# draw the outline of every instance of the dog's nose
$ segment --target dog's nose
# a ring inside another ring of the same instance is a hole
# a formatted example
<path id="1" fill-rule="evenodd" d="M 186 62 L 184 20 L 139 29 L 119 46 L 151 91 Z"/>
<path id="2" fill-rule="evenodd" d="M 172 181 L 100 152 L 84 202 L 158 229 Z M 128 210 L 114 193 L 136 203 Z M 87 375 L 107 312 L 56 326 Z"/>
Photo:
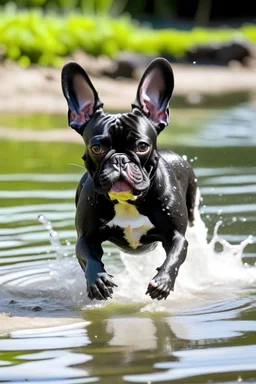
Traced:
<path id="1" fill-rule="evenodd" d="M 116 154 L 113 160 L 113 164 L 119 167 L 123 167 L 128 163 L 130 162 L 129 158 L 126 155 L 122 154 Z"/>

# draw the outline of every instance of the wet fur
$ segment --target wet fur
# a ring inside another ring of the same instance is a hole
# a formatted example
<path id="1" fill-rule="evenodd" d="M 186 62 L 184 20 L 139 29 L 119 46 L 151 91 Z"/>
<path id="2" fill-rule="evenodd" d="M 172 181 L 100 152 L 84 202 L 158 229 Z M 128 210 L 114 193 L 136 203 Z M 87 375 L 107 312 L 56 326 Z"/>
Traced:
<path id="1" fill-rule="evenodd" d="M 63 68 L 62 79 L 63 92 L 68 104 L 69 125 L 82 136 L 85 143 L 85 152 L 83 157 L 87 171 L 83 176 L 76 191 L 76 226 L 78 237 L 75 253 L 87 279 L 88 298 L 92 299 L 105 300 L 112 297 L 115 284 L 112 276 L 107 273 L 102 261 L 103 253 L 102 242 L 109 241 L 129 253 L 141 253 L 150 251 L 161 241 L 167 257 L 149 284 L 146 292 L 153 299 L 166 299 L 174 286 L 179 269 L 186 257 L 188 244 L 185 236 L 187 225 L 193 225 L 198 206 L 196 180 L 192 167 L 182 157 L 171 151 L 158 151 L 157 146 L 157 137 L 169 122 L 169 102 L 173 88 L 173 74 L 169 63 L 163 59 L 157 59 L 147 68 L 139 84 L 136 99 L 132 107 L 132 112 L 114 115 L 104 112 L 100 99 L 85 71 L 75 63 L 69 63 Z M 133 199 L 123 202 L 110 200 L 109 192 L 117 180 L 123 180 L 131 185 Z M 104 153 L 97 155 L 93 154 L 91 147 L 98 142 Z M 138 152 L 138 142 L 148 143 L 148 152 Z"/>

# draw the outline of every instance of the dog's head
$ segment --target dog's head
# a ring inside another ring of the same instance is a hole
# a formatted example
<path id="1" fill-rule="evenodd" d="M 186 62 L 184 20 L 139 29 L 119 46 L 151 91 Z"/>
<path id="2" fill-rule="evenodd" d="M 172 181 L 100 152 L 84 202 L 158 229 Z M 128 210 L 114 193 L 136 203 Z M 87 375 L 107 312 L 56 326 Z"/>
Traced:
<path id="1" fill-rule="evenodd" d="M 168 106 L 174 86 L 173 72 L 168 61 L 162 58 L 158 58 L 151 62 L 140 80 L 135 101 L 132 105 L 132 111 L 124 114 L 108 114 L 103 111 L 103 105 L 98 96 L 97 92 L 83 68 L 74 62 L 67 63 L 62 70 L 62 89 L 68 104 L 68 120 L 70 126 L 82 135 L 86 146 L 84 157 L 85 165 L 92 178 L 97 192 L 107 194 L 112 198 L 122 195 L 124 200 L 135 199 L 144 195 L 150 187 L 150 182 L 155 172 L 158 162 L 157 145 L 156 147 L 157 136 L 169 122 L 169 111 Z M 122 89 L 120 89 L 120 97 L 122 97 Z"/>

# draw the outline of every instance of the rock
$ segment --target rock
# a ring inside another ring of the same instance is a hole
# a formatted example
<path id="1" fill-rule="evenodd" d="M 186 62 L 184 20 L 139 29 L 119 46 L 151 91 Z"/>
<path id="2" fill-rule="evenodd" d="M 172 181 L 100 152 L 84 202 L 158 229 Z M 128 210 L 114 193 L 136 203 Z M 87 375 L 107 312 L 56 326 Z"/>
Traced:
<path id="1" fill-rule="evenodd" d="M 141 70 L 146 68 L 152 60 L 159 56 L 164 57 L 171 62 L 175 62 L 174 57 L 168 54 L 148 55 L 136 53 L 128 52 L 121 52 L 116 56 L 112 66 L 104 70 L 102 74 L 115 79 L 118 78 L 131 78 L 138 79 L 138 72 L 140 73 Z"/>
<path id="2" fill-rule="evenodd" d="M 229 65 L 229 63 L 235 61 L 240 63 L 246 66 L 249 58 L 255 57 L 255 46 L 247 40 L 238 39 L 225 43 L 215 43 L 200 45 L 195 46 L 188 49 L 186 53 L 186 60 L 189 62 L 195 62 L 199 64 Z"/>
<path id="3" fill-rule="evenodd" d="M 86 52 L 79 49 L 80 50 L 77 50 L 70 56 L 68 61 L 74 61 L 76 62 L 84 68 L 89 75 L 97 76 L 101 76 L 105 69 L 111 68 L 114 64 L 114 63 L 112 59 L 105 56 L 95 57 L 86 53 Z"/>
<path id="4" fill-rule="evenodd" d="M 120 52 L 115 58 L 113 65 L 110 67 L 105 69 L 102 74 L 112 78 L 134 78 L 134 71 L 139 67 L 143 67 L 147 66 L 154 57 L 135 53 L 125 52 Z"/>

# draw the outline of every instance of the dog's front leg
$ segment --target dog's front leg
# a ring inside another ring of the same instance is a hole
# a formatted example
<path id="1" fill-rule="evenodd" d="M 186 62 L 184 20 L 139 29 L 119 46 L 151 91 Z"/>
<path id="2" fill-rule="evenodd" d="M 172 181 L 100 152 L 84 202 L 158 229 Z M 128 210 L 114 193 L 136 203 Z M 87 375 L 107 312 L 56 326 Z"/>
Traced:
<path id="1" fill-rule="evenodd" d="M 80 237 L 77 243 L 76 248 L 76 253 L 79 263 L 83 270 L 87 281 L 87 288 L 88 296 L 91 300 L 95 299 L 100 300 L 106 300 L 111 297 L 112 299 L 113 287 L 118 286 L 112 281 L 113 276 L 108 274 L 104 269 L 104 265 L 101 259 L 103 255 L 103 250 L 101 244 L 96 244 L 88 240 L 83 237 Z"/>
<path id="2" fill-rule="evenodd" d="M 150 295 L 152 299 L 158 299 L 156 300 L 166 299 L 170 292 L 170 291 L 174 289 L 174 285 L 176 278 L 178 274 L 179 268 L 186 258 L 188 242 L 182 234 L 177 231 L 175 231 L 171 240 L 172 241 L 167 240 L 163 241 L 163 247 L 166 252 L 166 258 L 163 264 L 158 268 L 157 267 L 158 272 L 155 276 L 150 282 L 146 294 Z"/>

